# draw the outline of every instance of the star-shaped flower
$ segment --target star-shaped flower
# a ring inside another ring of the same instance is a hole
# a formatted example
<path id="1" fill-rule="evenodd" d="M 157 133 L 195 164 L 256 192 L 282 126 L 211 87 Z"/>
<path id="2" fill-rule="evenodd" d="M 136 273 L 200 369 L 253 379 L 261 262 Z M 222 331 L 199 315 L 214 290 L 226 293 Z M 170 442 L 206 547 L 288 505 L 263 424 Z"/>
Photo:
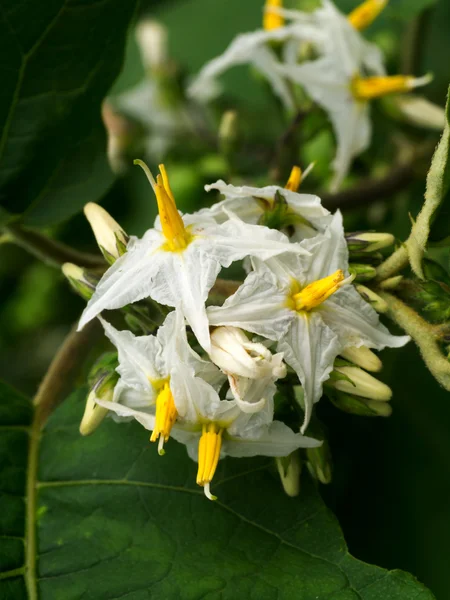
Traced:
<path id="1" fill-rule="evenodd" d="M 155 180 L 144 163 L 136 161 L 143 167 L 156 194 L 160 216 L 160 228 L 148 230 L 142 239 L 131 237 L 127 247 L 127 252 L 114 263 L 101 279 L 80 320 L 79 329 L 105 309 L 115 309 L 148 297 L 162 304 L 178 308 L 191 326 L 199 342 L 207 352 L 210 348 L 209 326 L 205 310 L 205 302 L 221 268 L 248 256 L 258 257 L 264 260 L 285 252 L 299 254 L 309 252 L 297 244 L 291 243 L 283 233 L 262 226 L 246 224 L 232 214 L 227 222 L 218 225 L 212 218 L 196 214 L 181 216 L 176 207 L 164 166 L 160 166 L 161 174 Z"/>
<path id="2" fill-rule="evenodd" d="M 209 307 L 207 313 L 211 325 L 232 325 L 279 342 L 277 350 L 284 353 L 284 359 L 296 372 L 304 388 L 305 408 L 305 419 L 302 430 L 304 432 L 309 422 L 313 405 L 321 398 L 323 382 L 328 379 L 336 357 L 344 348 L 364 346 L 378 349 L 403 346 L 410 338 L 392 336 L 380 322 L 377 314 L 372 307 L 365 302 L 350 283 L 352 278 L 348 276 L 348 250 L 343 230 L 341 214 L 337 211 L 328 229 L 324 233 L 303 241 L 302 245 L 312 253 L 308 256 L 292 257 L 286 255 L 266 262 L 254 261 L 257 271 L 251 272 L 236 293 L 227 299 L 222 307 Z"/>
<path id="3" fill-rule="evenodd" d="M 211 494 L 210 484 L 214 476 L 219 459 L 228 456 L 238 457 L 265 456 L 287 456 L 299 447 L 316 447 L 321 445 L 320 441 L 295 433 L 283 423 L 273 420 L 273 414 L 270 408 L 252 414 L 242 413 L 234 400 L 220 400 L 216 390 L 204 380 L 193 375 L 189 368 L 182 365 L 172 373 L 171 386 L 174 391 L 175 404 L 179 416 L 172 429 L 171 436 L 186 445 L 190 457 L 198 462 L 197 483 L 204 488 L 205 495 L 212 500 L 217 498 Z M 133 417 L 147 429 L 153 430 L 155 426 L 155 416 L 120 404 L 98 400 L 99 404 L 115 412 L 122 417 Z"/>

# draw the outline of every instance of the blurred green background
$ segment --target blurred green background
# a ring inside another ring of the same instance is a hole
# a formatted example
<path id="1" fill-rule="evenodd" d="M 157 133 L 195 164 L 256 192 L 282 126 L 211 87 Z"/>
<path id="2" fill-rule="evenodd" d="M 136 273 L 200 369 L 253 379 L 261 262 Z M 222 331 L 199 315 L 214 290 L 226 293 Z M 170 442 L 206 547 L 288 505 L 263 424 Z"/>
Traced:
<path id="1" fill-rule="evenodd" d="M 325 403 L 320 409 L 336 423 L 331 432 L 335 471 L 334 482 L 322 493 L 339 518 L 351 552 L 358 558 L 389 568 L 401 568 L 413 573 L 443 600 L 450 597 L 448 566 L 450 557 L 450 396 L 437 385 L 423 365 L 415 348 L 411 345 L 404 351 L 383 353 L 385 366 L 382 377 L 394 389 L 393 416 L 385 420 L 365 420 L 340 414 Z M 42 264 L 19 247 L 4 244 L 0 253 L 0 377 L 27 393 L 33 394 L 54 353 L 83 308 L 83 301 L 73 294 L 57 269 Z M 190 73 L 195 73 L 206 60 L 222 52 L 236 33 L 258 28 L 261 22 L 262 0 L 174 0 L 143 3 L 142 12 L 162 21 L 169 29 L 171 55 Z M 417 75 L 430 71 L 436 76 L 426 91 L 427 98 L 443 105 L 450 76 L 448 57 L 450 53 L 450 1 L 393 0 L 368 34 L 387 51 L 389 71 L 393 73 L 401 69 L 402 53 L 410 27 L 407 17 L 425 6 L 427 14 L 420 40 L 420 57 Z M 129 233 L 140 234 L 154 222 L 155 203 L 141 172 L 137 170 L 115 183 L 102 203 Z M 279 133 L 282 126 L 264 86 L 248 74 L 248 69 L 239 67 L 224 77 L 227 92 L 242 104 L 263 137 Z M 192 210 L 198 206 L 200 189 L 209 179 L 208 165 L 191 163 L 187 149 L 185 161 L 179 158 L 172 165 L 173 187 L 183 210 Z M 419 184 L 396 198 L 388 198 L 380 213 L 384 216 L 377 226 L 402 238 L 408 231 L 408 210 L 415 211 L 421 200 L 425 184 Z M 95 242 L 82 214 L 50 231 L 59 239 L 81 250 L 96 252 Z M 134 38 L 130 35 L 123 72 L 111 93 L 123 91 L 138 82 L 143 72 Z M 345 215 L 352 229 L 368 227 L 366 211 Z M 343 0 L 337 4 L 346 12 L 356 5 L 352 0 Z M 440 258 L 449 265 L 447 252 Z M 181 147 L 176 154 L 184 156 Z"/>

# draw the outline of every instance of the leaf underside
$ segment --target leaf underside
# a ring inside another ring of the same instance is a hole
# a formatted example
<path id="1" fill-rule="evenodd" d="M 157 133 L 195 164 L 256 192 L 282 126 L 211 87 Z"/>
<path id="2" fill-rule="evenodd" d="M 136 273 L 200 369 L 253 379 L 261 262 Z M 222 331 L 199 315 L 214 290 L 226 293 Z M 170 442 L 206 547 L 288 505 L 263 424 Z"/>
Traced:
<path id="1" fill-rule="evenodd" d="M 258 600 L 273 599 L 332 600 L 430 600 L 434 597 L 410 575 L 399 571 L 388 571 L 362 563 L 349 555 L 336 520 L 325 506 L 311 482 L 305 476 L 301 497 L 294 499 L 284 496 L 269 460 L 226 460 L 221 463 L 213 485 L 219 501 L 210 503 L 195 484 L 196 465 L 188 458 L 183 447 L 172 441 L 168 443 L 166 456 L 158 457 L 155 446 L 148 442 L 148 433 L 135 423 L 117 424 L 108 419 L 90 438 L 82 438 L 77 430 L 83 408 L 84 393 L 74 393 L 51 417 L 41 437 L 37 487 L 37 504 L 31 514 L 37 537 L 37 589 L 40 600 L 64 600 L 125 598 L 129 600 L 158 599 L 191 600 L 248 598 Z M 2 495 L 0 517 L 2 548 L 0 555 L 0 598 L 20 600 L 28 597 L 24 580 L 31 565 L 24 564 L 24 502 L 27 454 L 27 431 L 32 413 L 27 401 L 4 385 L 0 389 Z"/>

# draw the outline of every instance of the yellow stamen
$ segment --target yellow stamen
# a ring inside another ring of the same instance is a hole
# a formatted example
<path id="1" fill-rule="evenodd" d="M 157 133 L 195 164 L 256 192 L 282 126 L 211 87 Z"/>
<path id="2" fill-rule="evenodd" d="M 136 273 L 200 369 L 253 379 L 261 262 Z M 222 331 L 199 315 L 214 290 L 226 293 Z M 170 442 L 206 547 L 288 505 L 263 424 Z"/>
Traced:
<path id="1" fill-rule="evenodd" d="M 293 166 L 289 178 L 285 186 L 285 189 L 295 192 L 297 192 L 300 186 L 302 179 L 302 169 L 298 166 Z"/>
<path id="2" fill-rule="evenodd" d="M 351 90 L 354 97 L 358 100 L 364 101 L 394 93 L 398 93 L 407 92 L 416 87 L 424 85 L 430 81 L 430 75 L 418 78 L 412 76 L 398 75 L 394 76 L 377 76 L 364 78 L 359 76 L 354 77 L 351 84 Z"/>
<path id="3" fill-rule="evenodd" d="M 363 30 L 371 24 L 381 12 L 387 4 L 389 0 L 366 0 L 348 15 L 348 20 L 353 27 L 358 30 Z"/>
<path id="4" fill-rule="evenodd" d="M 282 27 L 284 24 L 284 17 L 272 9 L 282 8 L 283 6 L 282 0 L 266 0 L 265 9 L 264 8 L 263 26 L 264 30 L 269 31 Z"/>
<path id="5" fill-rule="evenodd" d="M 300 291 L 292 295 L 294 303 L 295 310 L 300 311 L 308 311 L 316 307 L 322 303 L 339 289 L 343 285 L 353 280 L 353 277 L 345 278 L 343 271 L 339 269 L 333 274 L 318 280 L 308 285 Z"/>
<path id="6" fill-rule="evenodd" d="M 156 181 L 145 163 L 140 160 L 135 160 L 134 163 L 140 166 L 144 171 L 155 193 L 161 222 L 162 232 L 167 241 L 167 245 L 169 250 L 174 252 L 182 250 L 189 244 L 190 237 L 184 225 L 183 221 L 177 209 L 173 194 L 169 184 L 168 176 L 163 164 L 159 165 L 160 172 L 157 176 Z"/>
<path id="7" fill-rule="evenodd" d="M 220 455 L 222 440 L 222 429 L 215 423 L 203 424 L 202 434 L 199 441 L 198 452 L 198 461 L 197 484 L 205 488 L 205 495 L 212 500 L 217 499 L 209 492 L 209 485 L 213 478 L 216 470 Z"/>
<path id="8" fill-rule="evenodd" d="M 150 438 L 150 442 L 155 442 L 159 437 L 158 451 L 160 455 L 164 454 L 163 444 L 168 441 L 172 427 L 178 415 L 175 405 L 173 396 L 168 382 L 165 382 L 156 399 L 156 420 L 154 429 Z"/>

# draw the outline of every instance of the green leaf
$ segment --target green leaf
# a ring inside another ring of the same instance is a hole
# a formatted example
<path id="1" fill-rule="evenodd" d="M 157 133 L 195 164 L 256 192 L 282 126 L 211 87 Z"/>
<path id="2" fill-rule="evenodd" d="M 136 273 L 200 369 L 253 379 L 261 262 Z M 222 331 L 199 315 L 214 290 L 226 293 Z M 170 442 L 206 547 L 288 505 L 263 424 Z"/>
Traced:
<path id="1" fill-rule="evenodd" d="M 37 490 L 36 501 L 28 499 L 26 568 L 22 568 L 23 553 L 17 552 L 15 560 L 2 565 L 6 571 L 0 574 L 0 598 L 26 599 L 22 570 L 29 585 L 29 598 L 44 600 L 78 600 L 84 597 L 99 600 L 125 597 L 129 600 L 155 598 L 179 600 L 253 598 L 257 599 L 348 600 L 432 600 L 433 596 L 411 576 L 399 571 L 388 571 L 359 562 L 349 555 L 335 519 L 325 507 L 312 483 L 305 477 L 301 497 L 294 499 L 285 496 L 269 460 L 226 460 L 220 464 L 213 487 L 219 498 L 217 502 L 209 502 L 195 483 L 196 466 L 187 456 L 184 447 L 170 441 L 165 457 L 159 457 L 154 446 L 148 442 L 148 433 L 135 423 L 116 424 L 108 419 L 92 437 L 82 439 L 77 430 L 84 404 L 84 393 L 76 393 L 60 406 L 51 417 L 43 433 L 39 451 L 38 482 L 32 461 L 28 477 L 29 491 Z M 0 411 L 11 427 L 12 422 L 28 423 L 29 411 L 24 412 L 23 399 L 1 387 L 4 398 Z M 20 508 L 10 526 L 12 511 L 3 511 L 2 534 L 9 531 L 19 538 L 22 534 L 24 477 L 12 492 Z M 19 460 L 23 475 L 26 441 L 17 439 L 17 447 L 3 446 L 2 464 Z M 37 455 L 39 439 L 35 423 L 31 430 L 31 459 Z M 13 420 L 12 404 L 18 400 L 17 422 Z M 38 557 L 28 550 L 38 548 Z M 37 580 L 32 576 L 36 566 Z"/>
<path id="2" fill-rule="evenodd" d="M 106 139 L 100 117 L 100 105 L 121 66 L 127 28 L 135 8 L 136 0 L 103 0 L 98 2 L 83 0 L 49 0 L 44 2 L 3 0 L 0 15 L 0 70 L 2 78 L 0 103 L 0 205 L 15 215 L 24 213 L 24 222 L 30 225 L 44 226 L 66 219 L 79 210 L 84 203 L 98 199 L 112 183 L 113 177 L 105 156 Z"/>
<path id="3" fill-rule="evenodd" d="M 422 261 L 428 240 L 431 225 L 450 187 L 450 97 L 448 94 L 446 108 L 446 122 L 441 139 L 434 153 L 430 169 L 428 173 L 425 197 L 425 201 L 416 221 L 412 226 L 411 233 L 406 243 L 409 258 L 412 269 L 418 278 L 424 279 Z"/>

